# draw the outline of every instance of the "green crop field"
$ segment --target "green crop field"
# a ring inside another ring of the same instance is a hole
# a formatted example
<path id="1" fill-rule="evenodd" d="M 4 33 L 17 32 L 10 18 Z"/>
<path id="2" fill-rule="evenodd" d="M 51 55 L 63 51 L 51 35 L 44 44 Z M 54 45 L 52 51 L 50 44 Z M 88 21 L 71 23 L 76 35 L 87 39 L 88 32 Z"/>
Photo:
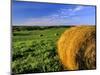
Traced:
<path id="1" fill-rule="evenodd" d="M 59 59 L 57 52 L 57 41 L 62 33 L 69 27 L 53 27 L 49 28 L 43 27 L 38 27 L 34 29 L 35 28 L 33 27 L 27 27 L 25 30 L 25 27 L 14 27 L 13 25 L 12 38 L 12 72 L 17 73 L 29 73 L 46 72 L 51 72 L 60 71 L 64 71 L 64 69 Z M 33 29 L 29 29 L 29 28 L 33 28 Z"/>

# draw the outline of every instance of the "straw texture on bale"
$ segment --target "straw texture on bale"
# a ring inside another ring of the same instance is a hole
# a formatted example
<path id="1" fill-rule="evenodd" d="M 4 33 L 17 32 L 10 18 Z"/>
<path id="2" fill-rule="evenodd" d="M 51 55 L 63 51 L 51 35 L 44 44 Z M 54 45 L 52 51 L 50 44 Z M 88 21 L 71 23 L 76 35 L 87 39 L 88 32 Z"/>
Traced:
<path id="1" fill-rule="evenodd" d="M 68 29 L 63 33 L 58 41 L 57 46 L 58 50 L 58 54 L 60 58 L 62 63 L 67 70 L 75 70 L 94 69 L 96 68 L 96 48 L 95 44 L 96 40 L 96 33 L 95 26 L 75 26 L 77 27 L 72 27 L 69 29 Z"/>

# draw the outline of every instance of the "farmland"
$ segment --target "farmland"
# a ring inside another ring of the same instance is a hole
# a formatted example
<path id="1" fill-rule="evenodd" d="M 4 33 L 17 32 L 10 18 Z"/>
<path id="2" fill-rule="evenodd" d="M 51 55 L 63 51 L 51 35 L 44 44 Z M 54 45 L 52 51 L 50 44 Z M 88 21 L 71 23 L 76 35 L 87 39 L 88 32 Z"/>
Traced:
<path id="1" fill-rule="evenodd" d="M 57 46 L 56 48 L 57 41 L 62 33 L 68 28 L 70 27 L 33 27 L 35 26 L 31 27 L 32 26 L 26 27 L 17 27 L 13 26 L 12 35 L 12 72 L 20 74 L 18 73 L 28 73 L 49 72 L 64 71 L 64 69 L 60 61 L 59 62 L 59 58 L 57 52 Z"/>

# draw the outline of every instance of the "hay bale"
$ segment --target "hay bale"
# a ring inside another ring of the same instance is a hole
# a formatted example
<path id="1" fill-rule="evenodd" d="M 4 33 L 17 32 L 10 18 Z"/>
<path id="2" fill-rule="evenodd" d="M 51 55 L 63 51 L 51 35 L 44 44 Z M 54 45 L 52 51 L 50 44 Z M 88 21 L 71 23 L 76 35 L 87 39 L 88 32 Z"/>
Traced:
<path id="1" fill-rule="evenodd" d="M 58 36 L 60 34 L 56 33 L 55 32 L 55 36 Z"/>
<path id="2" fill-rule="evenodd" d="M 95 69 L 96 67 L 96 52 L 95 43 L 96 37 L 95 39 L 96 33 L 95 26 L 78 26 L 76 27 L 72 27 L 69 29 L 68 29 L 63 33 L 58 41 L 57 46 L 58 50 L 58 54 L 60 58 L 62 63 L 64 66 L 65 68 L 66 66 L 67 70 L 75 70 L 90 69 Z"/>
<path id="3" fill-rule="evenodd" d="M 44 35 L 42 34 L 39 36 L 42 37 Z"/>

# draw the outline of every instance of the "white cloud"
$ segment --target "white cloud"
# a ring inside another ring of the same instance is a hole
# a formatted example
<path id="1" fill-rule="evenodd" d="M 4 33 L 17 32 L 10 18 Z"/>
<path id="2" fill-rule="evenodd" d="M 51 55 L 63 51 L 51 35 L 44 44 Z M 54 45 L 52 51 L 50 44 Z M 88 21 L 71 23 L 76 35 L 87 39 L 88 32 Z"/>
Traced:
<path id="1" fill-rule="evenodd" d="M 23 24 L 28 25 L 40 25 L 38 26 L 43 25 L 45 26 L 50 25 L 60 25 L 67 24 L 72 21 L 70 21 L 71 19 L 71 17 L 75 18 L 75 16 L 73 17 L 73 15 L 77 14 L 76 13 L 84 8 L 83 6 L 78 6 L 75 8 L 71 9 L 65 8 L 61 8 L 63 9 L 57 10 L 59 11 L 48 16 L 41 17 L 37 18 L 31 18 L 27 19 L 27 21 Z"/>
<path id="2" fill-rule="evenodd" d="M 48 16 L 41 17 L 37 18 L 32 18 L 28 19 L 25 23 L 27 25 L 42 25 L 46 26 L 47 25 L 58 25 L 67 24 L 68 21 L 70 21 L 66 18 L 68 17 L 67 10 L 65 9 L 60 9 L 59 12 L 54 13 Z"/>
<path id="3" fill-rule="evenodd" d="M 83 10 L 84 8 L 84 6 L 78 6 L 74 8 L 68 8 L 70 9 L 66 8 L 61 8 L 59 11 L 59 16 L 63 18 L 67 18 L 71 16 L 73 16 L 79 11 Z"/>
<path id="4" fill-rule="evenodd" d="M 84 7 L 85 6 L 78 6 L 74 9 L 72 10 L 75 12 L 82 10 Z"/>
<path id="5" fill-rule="evenodd" d="M 26 20 L 28 21 L 24 23 L 27 25 L 37 25 L 41 26 L 42 25 L 46 26 L 49 25 L 47 26 L 52 25 L 61 25 L 67 23 L 68 20 L 56 18 L 56 17 L 51 16 L 51 17 L 50 19 L 50 15 L 49 17 L 37 18 L 32 18 L 28 20 Z"/>

